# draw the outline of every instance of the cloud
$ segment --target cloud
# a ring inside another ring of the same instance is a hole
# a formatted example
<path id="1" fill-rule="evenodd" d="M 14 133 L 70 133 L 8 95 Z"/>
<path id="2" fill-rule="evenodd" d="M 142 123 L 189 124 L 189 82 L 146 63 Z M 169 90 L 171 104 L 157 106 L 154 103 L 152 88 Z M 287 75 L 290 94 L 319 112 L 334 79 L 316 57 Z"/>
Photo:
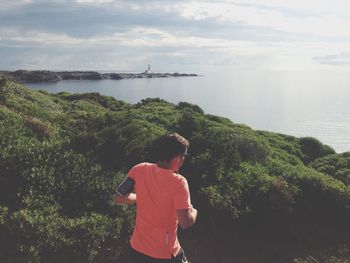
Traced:
<path id="1" fill-rule="evenodd" d="M 91 37 L 71 37 L 66 34 L 48 33 L 48 32 L 32 30 L 26 31 L 16 28 L 8 28 L 0 27 L 1 43 L 4 45 L 8 45 L 37 46 L 38 44 L 55 46 L 59 46 L 63 45 L 67 46 L 72 45 L 78 45 L 81 47 L 88 46 L 92 47 L 103 46 L 112 48 L 113 46 L 138 47 L 151 47 L 155 48 L 164 47 L 171 47 L 212 48 L 210 49 L 228 48 L 232 49 L 237 48 L 247 48 L 250 46 L 255 45 L 254 42 L 238 40 L 231 40 L 208 37 L 196 37 L 189 35 L 184 32 L 178 31 L 173 33 L 163 30 L 155 28 L 138 26 L 129 29 L 123 32 L 117 32 L 110 34 L 99 35 Z"/>
<path id="2" fill-rule="evenodd" d="M 7 12 L 13 10 L 17 10 L 15 9 L 21 8 L 25 6 L 33 3 L 35 1 L 33 0 L 20 0 L 14 1 L 4 0 L 0 0 L 1 10 L 2 12 L 6 11 Z"/>
<path id="3" fill-rule="evenodd" d="M 200 20 L 213 19 L 229 23 L 240 23 L 243 25 L 268 28 L 285 32 L 301 34 L 309 34 L 321 37 L 346 37 L 350 38 L 350 32 L 348 29 L 350 26 L 350 20 L 348 16 L 344 17 L 340 17 L 330 13 L 325 13 L 321 12 L 317 14 L 313 12 L 309 14 L 293 9 L 282 8 L 283 4 L 270 5 L 276 1 L 266 1 L 268 5 L 260 5 L 255 1 L 250 1 L 250 5 L 227 1 L 221 2 L 208 2 L 192 1 L 178 6 L 177 10 L 184 18 L 194 20 Z M 295 7 L 288 1 L 283 5 Z M 309 6 L 302 4 L 299 6 Z"/>
<path id="4" fill-rule="evenodd" d="M 313 61 L 317 62 L 315 63 L 334 65 L 350 65 L 350 52 L 342 52 L 338 54 L 327 55 L 325 56 L 317 56 L 313 58 Z"/>
<path id="5" fill-rule="evenodd" d="M 350 2 L 343 0 L 334 0 L 330 6 L 327 0 L 312 0 L 308 1 L 294 0 L 235 0 L 199 1 L 177 0 L 54 0 L 50 1 L 36 0 L 0 1 L 0 55 L 4 58 L 0 62 L 0 67 L 24 66 L 37 67 L 82 67 L 87 65 L 111 68 L 135 68 L 136 63 L 147 63 L 151 61 L 163 67 L 165 71 L 175 65 L 192 65 L 198 67 L 204 65 L 233 66 L 239 68 L 281 68 L 324 67 L 340 58 L 327 58 L 327 54 L 339 54 L 350 45 L 350 19 L 345 11 L 350 6 Z"/>
<path id="6" fill-rule="evenodd" d="M 99 5 L 110 4 L 116 1 L 110 0 L 74 0 L 73 2 L 81 4 L 86 4 Z"/>
<path id="7" fill-rule="evenodd" d="M 45 45 L 43 46 L 50 45 L 76 45 L 81 44 L 83 40 L 81 39 L 71 37 L 65 34 L 61 34 L 44 32 L 32 30 L 27 30 L 27 31 L 14 28 L 8 28 L 0 27 L 0 44 L 4 46 L 4 45 L 8 46 L 15 45 L 30 46 Z"/>

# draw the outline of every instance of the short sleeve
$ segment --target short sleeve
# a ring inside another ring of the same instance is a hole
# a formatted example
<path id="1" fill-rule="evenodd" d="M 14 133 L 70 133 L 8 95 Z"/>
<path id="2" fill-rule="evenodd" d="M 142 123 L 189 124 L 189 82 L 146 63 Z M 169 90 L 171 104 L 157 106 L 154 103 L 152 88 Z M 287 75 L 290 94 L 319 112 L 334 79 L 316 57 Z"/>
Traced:
<path id="1" fill-rule="evenodd" d="M 139 171 L 138 167 L 141 165 L 140 164 L 133 166 L 129 171 L 127 177 L 129 177 L 134 180 L 135 183 L 136 181 L 136 176 L 138 169 Z"/>
<path id="2" fill-rule="evenodd" d="M 177 188 L 175 192 L 174 203 L 175 209 L 187 209 L 192 207 L 191 202 L 189 187 L 186 179 L 184 178 L 180 181 L 180 185 Z"/>

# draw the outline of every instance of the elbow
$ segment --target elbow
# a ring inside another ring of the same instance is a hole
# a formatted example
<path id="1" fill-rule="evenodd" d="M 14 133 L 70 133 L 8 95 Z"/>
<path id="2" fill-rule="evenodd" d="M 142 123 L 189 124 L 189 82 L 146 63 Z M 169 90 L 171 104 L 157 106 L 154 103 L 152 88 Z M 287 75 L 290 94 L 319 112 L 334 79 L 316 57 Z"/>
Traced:
<path id="1" fill-rule="evenodd" d="M 192 227 L 195 223 L 196 220 L 194 219 L 195 218 L 191 219 L 189 223 L 187 228 L 188 228 Z"/>
<path id="2" fill-rule="evenodd" d="M 195 221 L 196 220 L 187 220 L 189 221 L 180 224 L 181 228 L 184 230 L 186 230 L 190 228 L 194 225 Z"/>
<path id="3" fill-rule="evenodd" d="M 123 204 L 125 200 L 125 198 L 120 196 L 116 194 L 115 193 L 114 200 L 114 204 L 117 205 Z"/>
<path id="4" fill-rule="evenodd" d="M 184 231 L 185 230 L 189 229 L 192 225 L 188 225 L 190 224 L 186 225 L 181 225 L 181 227 Z"/>
<path id="5" fill-rule="evenodd" d="M 184 224 L 186 225 L 181 225 L 181 228 L 184 230 L 186 230 L 192 227 L 193 224 Z"/>

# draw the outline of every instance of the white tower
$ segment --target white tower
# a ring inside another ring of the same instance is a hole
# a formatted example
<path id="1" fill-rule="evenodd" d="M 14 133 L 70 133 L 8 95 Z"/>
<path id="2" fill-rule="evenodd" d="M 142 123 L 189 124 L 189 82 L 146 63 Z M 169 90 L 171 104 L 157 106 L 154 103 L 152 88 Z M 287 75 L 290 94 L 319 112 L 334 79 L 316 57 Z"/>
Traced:
<path id="1" fill-rule="evenodd" d="M 144 74 L 146 74 L 150 73 L 151 67 L 150 69 L 150 64 L 148 64 L 147 70 L 144 71 Z"/>

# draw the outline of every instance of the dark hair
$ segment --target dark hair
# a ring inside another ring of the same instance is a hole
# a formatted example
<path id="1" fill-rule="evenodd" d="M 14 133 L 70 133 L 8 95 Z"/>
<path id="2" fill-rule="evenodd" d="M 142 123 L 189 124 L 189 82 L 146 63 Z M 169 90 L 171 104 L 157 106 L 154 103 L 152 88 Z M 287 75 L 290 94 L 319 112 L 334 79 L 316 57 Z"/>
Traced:
<path id="1" fill-rule="evenodd" d="M 175 132 L 173 133 L 166 134 L 161 136 L 156 140 L 154 149 L 155 151 L 155 156 L 158 161 L 169 161 L 177 155 L 182 154 L 187 154 L 187 150 L 189 147 L 189 141 L 177 133 Z"/>

